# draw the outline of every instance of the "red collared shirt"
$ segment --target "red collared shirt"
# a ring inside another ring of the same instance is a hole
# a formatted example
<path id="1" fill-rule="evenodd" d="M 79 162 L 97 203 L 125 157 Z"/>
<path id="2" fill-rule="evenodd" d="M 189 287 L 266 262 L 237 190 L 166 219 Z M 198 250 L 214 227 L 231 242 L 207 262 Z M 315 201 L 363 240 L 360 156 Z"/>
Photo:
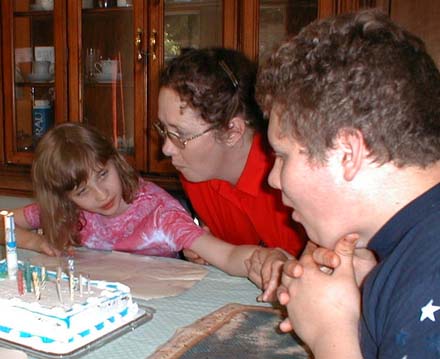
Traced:
<path id="1" fill-rule="evenodd" d="M 270 187 L 266 181 L 274 161 L 270 147 L 260 134 L 256 134 L 254 138 L 246 164 L 237 184 L 234 186 L 224 180 L 210 180 L 196 183 L 187 181 L 182 175 L 180 179 L 184 189 L 195 211 L 204 224 L 208 226 L 212 234 L 221 239 L 234 244 L 252 244 L 270 247 L 279 247 L 294 255 L 299 254 L 304 245 L 304 230 L 291 219 L 291 210 L 283 205 L 281 199 L 281 192 Z"/>

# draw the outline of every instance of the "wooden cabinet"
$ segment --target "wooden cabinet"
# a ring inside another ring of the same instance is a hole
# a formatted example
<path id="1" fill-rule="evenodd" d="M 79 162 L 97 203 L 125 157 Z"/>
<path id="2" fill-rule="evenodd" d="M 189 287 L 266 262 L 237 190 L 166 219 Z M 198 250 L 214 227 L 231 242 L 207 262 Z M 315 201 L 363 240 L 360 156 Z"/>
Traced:
<path id="1" fill-rule="evenodd" d="M 129 0 L 1 0 L 2 41 L 0 103 L 0 194 L 30 195 L 32 190 L 29 175 L 35 145 L 41 133 L 41 121 L 49 126 L 66 121 L 87 123 L 96 127 L 110 138 L 133 166 L 145 177 L 168 189 L 176 190 L 180 189 L 175 170 L 161 152 L 161 144 L 152 124 L 156 118 L 160 71 L 169 59 L 188 47 L 222 46 L 239 49 L 252 58 L 261 60 L 263 52 L 289 33 L 294 33 L 315 18 L 359 8 L 366 0 Z"/>

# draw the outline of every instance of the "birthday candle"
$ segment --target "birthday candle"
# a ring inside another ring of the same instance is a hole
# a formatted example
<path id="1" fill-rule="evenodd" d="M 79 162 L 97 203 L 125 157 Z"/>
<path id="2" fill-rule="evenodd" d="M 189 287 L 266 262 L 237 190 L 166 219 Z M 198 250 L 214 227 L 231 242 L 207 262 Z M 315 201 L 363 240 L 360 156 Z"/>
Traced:
<path id="1" fill-rule="evenodd" d="M 34 271 L 32 273 L 32 278 L 34 289 L 35 296 L 38 301 L 40 298 L 40 285 L 38 277 L 38 273 Z"/>
<path id="2" fill-rule="evenodd" d="M 58 297 L 60 303 L 63 304 L 63 300 L 61 290 L 61 286 L 62 272 L 61 267 L 57 267 L 56 282 L 56 289 Z"/>
<path id="3" fill-rule="evenodd" d="M 80 297 L 83 297 L 83 290 L 84 278 L 82 274 L 79 274 L 78 282 L 79 286 Z"/>
<path id="4" fill-rule="evenodd" d="M 31 293 L 32 291 L 32 275 L 31 271 L 30 264 L 31 263 L 27 262 L 25 264 L 25 273 L 24 273 L 26 288 L 26 292 Z"/>
<path id="5" fill-rule="evenodd" d="M 45 266 L 41 266 L 41 272 L 40 270 L 41 278 L 41 289 L 44 290 L 46 286 L 47 280 L 46 274 L 46 270 Z"/>
<path id="6" fill-rule="evenodd" d="M 18 270 L 17 275 L 17 286 L 18 292 L 20 296 L 24 295 L 24 291 L 23 276 L 23 272 L 22 270 Z"/>
<path id="7" fill-rule="evenodd" d="M 74 300 L 74 274 L 73 272 L 69 272 L 69 287 L 70 301 L 73 302 Z"/>
<path id="8" fill-rule="evenodd" d="M 1 213 L 4 217 L 5 238 L 6 250 L 6 254 L 8 274 L 9 279 L 15 280 L 17 276 L 18 265 L 17 254 L 17 248 L 15 234 L 15 227 L 14 216 L 13 212 L 2 211 Z"/>

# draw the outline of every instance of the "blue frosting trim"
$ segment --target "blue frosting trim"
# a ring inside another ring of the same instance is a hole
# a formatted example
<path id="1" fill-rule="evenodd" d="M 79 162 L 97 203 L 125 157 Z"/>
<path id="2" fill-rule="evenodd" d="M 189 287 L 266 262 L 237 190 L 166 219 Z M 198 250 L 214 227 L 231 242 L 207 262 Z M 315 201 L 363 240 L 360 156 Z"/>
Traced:
<path id="1" fill-rule="evenodd" d="M 81 337 L 85 337 L 91 333 L 89 329 L 85 330 L 84 331 L 79 333 L 79 334 Z"/>
<path id="2" fill-rule="evenodd" d="M 12 329 L 8 327 L 4 326 L 0 326 L 0 331 L 7 333 L 9 333 Z"/>
<path id="3" fill-rule="evenodd" d="M 127 306 L 124 310 L 119 313 L 121 316 L 122 317 L 126 316 L 128 313 L 128 308 Z"/>
<path id="4" fill-rule="evenodd" d="M 95 326 L 96 329 L 99 330 L 103 329 L 104 327 L 104 322 L 102 322 L 96 325 Z"/>

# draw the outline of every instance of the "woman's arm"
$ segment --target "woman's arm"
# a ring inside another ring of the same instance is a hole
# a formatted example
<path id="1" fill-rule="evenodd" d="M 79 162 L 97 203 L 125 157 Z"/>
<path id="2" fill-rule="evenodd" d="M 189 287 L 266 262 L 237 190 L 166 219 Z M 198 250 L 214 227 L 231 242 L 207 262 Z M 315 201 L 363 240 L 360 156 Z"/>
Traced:
<path id="1" fill-rule="evenodd" d="M 272 291 L 275 292 L 276 288 L 280 283 L 283 264 L 288 258 L 288 254 L 282 250 L 275 248 L 265 248 L 254 245 L 233 245 L 223 241 L 209 234 L 205 234 L 200 237 L 192 244 L 191 249 L 208 262 L 231 275 L 248 277 L 260 288 L 265 289 L 269 286 L 274 287 Z M 275 296 L 265 296 L 264 300 L 273 300 Z"/>

